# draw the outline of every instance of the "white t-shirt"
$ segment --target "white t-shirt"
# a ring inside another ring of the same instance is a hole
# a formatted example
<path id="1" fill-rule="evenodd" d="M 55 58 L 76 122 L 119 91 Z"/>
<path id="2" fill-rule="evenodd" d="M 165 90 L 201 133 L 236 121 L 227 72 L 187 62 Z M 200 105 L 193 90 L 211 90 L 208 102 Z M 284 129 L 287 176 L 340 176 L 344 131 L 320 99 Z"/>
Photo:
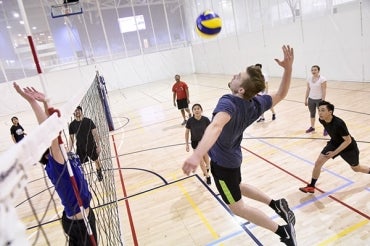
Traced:
<path id="1" fill-rule="evenodd" d="M 307 81 L 309 85 L 310 90 L 309 93 L 309 98 L 314 99 L 322 99 L 323 95 L 322 90 L 322 86 L 321 88 L 322 83 L 326 82 L 326 78 L 320 75 L 317 81 L 314 82 L 312 77 Z"/>

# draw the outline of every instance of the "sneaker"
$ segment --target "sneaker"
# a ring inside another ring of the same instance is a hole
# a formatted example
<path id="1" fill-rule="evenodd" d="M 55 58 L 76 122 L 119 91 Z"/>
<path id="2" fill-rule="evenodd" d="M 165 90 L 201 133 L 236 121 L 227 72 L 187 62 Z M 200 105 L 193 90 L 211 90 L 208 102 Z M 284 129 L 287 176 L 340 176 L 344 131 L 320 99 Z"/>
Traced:
<path id="1" fill-rule="evenodd" d="M 327 129 L 324 129 L 323 134 L 323 136 L 327 136 L 328 134 L 329 133 L 325 130 Z"/>
<path id="2" fill-rule="evenodd" d="M 261 119 L 260 117 L 257 121 L 257 123 L 261 122 L 265 120 L 262 116 Z"/>
<path id="3" fill-rule="evenodd" d="M 315 189 L 315 187 L 310 186 L 306 185 L 308 186 L 299 188 L 299 190 L 305 193 L 314 193 Z"/>
<path id="4" fill-rule="evenodd" d="M 307 129 L 306 132 L 306 133 L 310 133 L 315 131 L 315 128 L 311 127 Z"/>
<path id="5" fill-rule="evenodd" d="M 187 121 L 188 120 L 184 120 L 181 124 L 182 125 L 186 125 Z"/>
<path id="6" fill-rule="evenodd" d="M 295 246 L 297 245 L 296 236 L 295 230 L 293 225 L 291 224 L 287 224 L 289 225 L 284 225 L 283 228 L 286 233 L 286 237 L 282 237 L 281 236 L 280 241 L 286 245 L 291 246 Z"/>
<path id="7" fill-rule="evenodd" d="M 275 203 L 275 207 L 274 209 L 277 214 L 282 218 L 284 219 L 286 223 L 295 225 L 295 216 L 292 210 L 289 208 L 288 203 L 284 198 L 283 199 L 277 200 Z"/>
<path id="8" fill-rule="evenodd" d="M 209 185 L 211 185 L 211 177 L 210 176 L 206 178 L 206 183 Z"/>
<path id="9" fill-rule="evenodd" d="M 95 170 L 97 171 L 97 177 L 99 182 L 103 180 L 102 170 L 100 169 Z"/>
<path id="10" fill-rule="evenodd" d="M 272 114 L 272 120 L 275 120 L 276 119 L 276 115 L 274 114 Z"/>

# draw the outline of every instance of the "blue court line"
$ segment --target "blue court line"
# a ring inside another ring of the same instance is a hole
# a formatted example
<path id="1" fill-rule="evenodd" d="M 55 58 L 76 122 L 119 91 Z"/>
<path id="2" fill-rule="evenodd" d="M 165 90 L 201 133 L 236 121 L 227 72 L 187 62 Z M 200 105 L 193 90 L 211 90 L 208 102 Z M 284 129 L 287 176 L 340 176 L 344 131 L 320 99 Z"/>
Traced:
<path id="1" fill-rule="evenodd" d="M 311 200 L 309 200 L 297 206 L 290 208 L 293 210 L 300 208 L 323 198 L 330 196 L 336 192 L 342 190 L 342 189 L 351 185 L 355 182 L 328 169 L 324 168 L 322 168 L 324 171 L 334 176 L 347 182 L 341 186 L 338 187 L 330 191 L 327 191 L 321 195 L 317 196 L 315 196 L 315 198 Z M 250 134 L 245 134 L 255 139 L 267 145 L 296 158 L 311 165 L 312 166 L 314 166 L 314 163 L 294 154 L 291 152 L 281 148 L 273 144 L 271 144 L 263 140 L 256 137 L 251 136 Z M 370 193 L 370 187 L 367 187 L 363 189 L 367 191 L 369 191 Z"/>
<path id="2" fill-rule="evenodd" d="M 312 166 L 314 166 L 314 162 L 307 160 L 291 152 L 281 148 L 273 144 L 268 143 L 268 142 L 261 139 L 258 139 L 256 136 L 256 140 L 257 140 L 269 146 L 279 150 L 280 151 L 296 158 L 311 165 Z M 330 169 L 322 168 L 325 172 L 327 172 L 336 177 L 351 183 L 355 183 L 353 181 L 334 172 L 329 170 Z M 253 137 L 249 134 L 246 134 L 251 137 Z"/>
<path id="3" fill-rule="evenodd" d="M 218 239 L 207 244 L 205 245 L 211 246 L 219 244 L 221 242 L 225 241 L 238 235 L 244 232 L 248 234 L 252 240 L 256 243 L 256 245 L 262 246 L 261 242 L 253 235 L 253 233 L 245 226 L 250 223 L 248 222 L 242 224 L 238 223 L 242 228 L 244 230 L 237 231 L 222 237 Z M 219 198 L 220 195 L 215 193 L 199 176 L 200 175 L 196 174 L 195 175 L 208 190 L 213 196 L 221 205 L 231 216 L 232 218 L 236 220 L 235 217 L 236 217 L 231 211 L 227 205 Z"/>

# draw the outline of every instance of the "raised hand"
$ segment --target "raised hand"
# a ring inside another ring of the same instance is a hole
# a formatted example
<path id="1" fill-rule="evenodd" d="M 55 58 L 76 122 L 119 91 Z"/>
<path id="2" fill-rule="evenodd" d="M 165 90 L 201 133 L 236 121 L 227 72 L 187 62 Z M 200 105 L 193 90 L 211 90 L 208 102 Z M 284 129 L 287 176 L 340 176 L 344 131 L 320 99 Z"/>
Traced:
<path id="1" fill-rule="evenodd" d="M 46 97 L 44 93 L 38 91 L 33 87 L 29 88 L 31 87 L 27 87 L 23 89 L 25 93 L 30 94 L 28 95 L 32 95 L 32 97 L 36 100 L 40 102 L 46 102 Z"/>
<path id="2" fill-rule="evenodd" d="M 281 62 L 279 59 L 274 59 L 280 66 L 286 69 L 288 69 L 292 68 L 292 66 L 294 59 L 294 49 L 292 48 L 288 45 L 284 45 L 282 48 L 284 54 L 284 58 Z"/>
<path id="3" fill-rule="evenodd" d="M 31 102 L 31 101 L 35 101 L 35 99 L 32 94 L 28 93 L 23 89 L 15 82 L 13 82 L 13 85 L 18 94 L 19 94 L 28 101 Z"/>

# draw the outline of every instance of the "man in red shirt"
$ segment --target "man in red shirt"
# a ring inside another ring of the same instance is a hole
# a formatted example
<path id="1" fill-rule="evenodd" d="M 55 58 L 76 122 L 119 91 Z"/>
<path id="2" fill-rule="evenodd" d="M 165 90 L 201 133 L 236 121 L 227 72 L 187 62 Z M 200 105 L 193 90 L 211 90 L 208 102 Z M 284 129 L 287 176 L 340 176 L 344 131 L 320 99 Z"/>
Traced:
<path id="1" fill-rule="evenodd" d="M 187 121 L 185 115 L 185 110 L 188 114 L 190 119 L 191 113 L 188 107 L 189 103 L 190 104 L 188 87 L 186 83 L 182 81 L 180 81 L 180 75 L 175 75 L 175 79 L 176 81 L 172 88 L 173 96 L 173 102 L 175 107 L 176 107 L 176 103 L 179 110 L 181 110 L 181 113 L 184 120 L 181 125 L 185 125 Z"/>

